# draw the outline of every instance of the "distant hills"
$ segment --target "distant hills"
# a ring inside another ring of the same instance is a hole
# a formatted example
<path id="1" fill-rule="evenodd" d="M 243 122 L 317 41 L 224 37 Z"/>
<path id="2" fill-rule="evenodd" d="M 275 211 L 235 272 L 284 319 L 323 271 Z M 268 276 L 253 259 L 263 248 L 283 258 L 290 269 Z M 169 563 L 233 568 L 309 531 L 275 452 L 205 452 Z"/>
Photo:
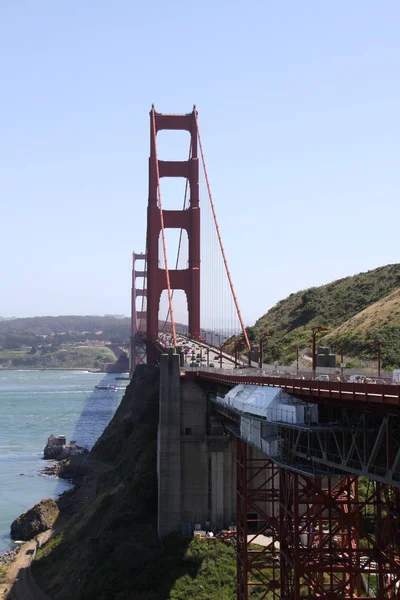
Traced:
<path id="1" fill-rule="evenodd" d="M 21 318 L 9 320 L 0 320 L 0 368 L 88 368 L 93 369 L 100 368 L 103 363 L 114 362 L 119 354 L 119 348 L 127 349 L 130 335 L 130 318 L 115 316 L 68 316 Z"/>
<path id="2" fill-rule="evenodd" d="M 335 281 L 326 285 L 311 288 L 294 293 L 278 303 L 257 321 L 254 326 L 248 328 L 249 340 L 255 343 L 263 332 L 271 331 L 274 336 L 265 342 L 265 359 L 269 361 L 278 360 L 283 364 L 288 364 L 295 359 L 297 345 L 303 349 L 311 346 L 311 327 L 321 326 L 329 328 L 327 334 L 318 336 L 318 345 L 330 345 L 335 352 L 342 352 L 348 356 L 371 360 L 376 359 L 376 345 L 372 342 L 378 339 L 381 343 L 383 366 L 389 368 L 400 367 L 400 264 L 392 264 L 363 273 Z"/>
<path id="3" fill-rule="evenodd" d="M 7 342 L 24 343 L 30 346 L 36 337 L 43 338 L 43 336 L 61 337 L 63 341 L 80 341 L 92 336 L 97 340 L 118 343 L 127 343 L 130 335 L 130 318 L 109 316 L 72 316 L 52 316 L 10 319 L 0 321 L 0 344 L 8 348 Z"/>

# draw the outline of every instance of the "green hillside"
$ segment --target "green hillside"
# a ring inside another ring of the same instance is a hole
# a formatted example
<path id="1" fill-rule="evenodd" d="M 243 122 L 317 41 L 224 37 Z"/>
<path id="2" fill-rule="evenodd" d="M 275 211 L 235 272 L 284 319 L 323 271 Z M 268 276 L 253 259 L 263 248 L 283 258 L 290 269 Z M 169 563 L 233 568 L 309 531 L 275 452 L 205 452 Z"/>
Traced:
<path id="1" fill-rule="evenodd" d="M 318 343 L 330 345 L 336 351 L 344 350 L 347 355 L 368 359 L 376 359 L 376 347 L 370 341 L 378 338 L 382 344 L 383 366 L 400 366 L 400 313 L 395 309 L 399 300 L 390 296 L 400 287 L 400 264 L 392 264 L 329 283 L 329 284 L 300 291 L 279 302 L 255 323 L 254 327 L 248 327 L 249 340 L 255 343 L 262 332 L 270 331 L 274 336 L 265 343 L 265 361 L 270 362 L 277 360 L 287 365 L 295 359 L 294 346 L 298 345 L 303 349 L 311 346 L 311 328 L 317 326 L 329 328 L 328 335 L 318 335 Z M 360 330 L 360 320 L 351 321 L 357 315 L 377 303 L 373 311 L 375 320 L 373 328 Z M 347 322 L 348 326 L 343 329 L 338 329 Z M 382 319 L 378 316 L 382 311 Z"/>

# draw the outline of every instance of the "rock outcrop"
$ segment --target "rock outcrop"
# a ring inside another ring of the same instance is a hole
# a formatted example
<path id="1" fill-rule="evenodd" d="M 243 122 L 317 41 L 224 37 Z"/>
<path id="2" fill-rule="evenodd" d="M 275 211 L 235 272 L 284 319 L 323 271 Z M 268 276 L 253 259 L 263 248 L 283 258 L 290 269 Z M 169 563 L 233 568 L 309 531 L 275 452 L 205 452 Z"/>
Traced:
<path id="1" fill-rule="evenodd" d="M 15 519 L 11 525 L 11 532 L 10 534 L 12 538 L 27 541 L 33 538 L 38 534 L 54 526 L 55 523 L 59 515 L 59 510 L 57 504 L 53 499 L 48 498 L 41 501 L 32 508 Z"/>

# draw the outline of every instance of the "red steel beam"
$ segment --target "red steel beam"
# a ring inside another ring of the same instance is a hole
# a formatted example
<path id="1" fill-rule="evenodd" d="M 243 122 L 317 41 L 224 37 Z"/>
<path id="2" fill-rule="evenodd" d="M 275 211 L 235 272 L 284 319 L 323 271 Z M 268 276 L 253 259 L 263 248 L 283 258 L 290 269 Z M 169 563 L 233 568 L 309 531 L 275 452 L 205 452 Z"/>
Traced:
<path id="1" fill-rule="evenodd" d="M 338 382 L 325 382 L 313 380 L 299 380 L 288 378 L 245 375 L 232 375 L 221 373 L 217 371 L 212 373 L 199 370 L 195 373 L 195 377 L 234 387 L 239 384 L 263 385 L 282 388 L 287 393 L 316 400 L 321 399 L 334 399 L 337 403 L 378 406 L 391 408 L 400 406 L 400 385 L 357 384 Z"/>
<path id="2" fill-rule="evenodd" d="M 278 468 L 274 462 L 267 458 L 255 458 L 252 454 L 253 450 L 242 440 L 236 441 L 237 488 L 237 600 L 247 600 L 257 593 L 258 600 L 279 600 L 279 551 L 277 543 L 278 539 L 279 513 Z M 271 543 L 265 546 L 267 540 Z"/>

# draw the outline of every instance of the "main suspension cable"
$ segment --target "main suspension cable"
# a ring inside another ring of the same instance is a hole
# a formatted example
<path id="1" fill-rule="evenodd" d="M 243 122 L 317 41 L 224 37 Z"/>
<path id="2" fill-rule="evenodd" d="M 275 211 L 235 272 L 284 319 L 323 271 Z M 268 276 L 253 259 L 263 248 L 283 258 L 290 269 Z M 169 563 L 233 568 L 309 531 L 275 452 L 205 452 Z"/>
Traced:
<path id="1" fill-rule="evenodd" d="M 153 105 L 152 108 L 152 115 L 153 137 L 154 148 L 156 168 L 158 199 L 160 213 L 161 229 L 165 269 L 166 275 L 169 309 L 171 317 L 171 325 L 174 349 L 177 344 L 176 339 L 176 335 L 174 315 L 173 311 L 171 290 L 169 273 L 167 257 L 167 253 L 165 235 L 163 214 L 162 205 L 160 185 L 159 167 L 157 151 L 156 126 L 155 121 L 155 110 Z"/>
<path id="2" fill-rule="evenodd" d="M 224 249 L 220 232 L 216 215 L 215 207 L 213 201 L 208 176 L 204 156 L 200 134 L 197 115 L 197 110 L 195 109 L 195 116 L 197 133 L 202 161 L 204 171 L 208 194 L 218 238 L 221 251 L 231 291 L 242 330 L 244 339 L 249 351 L 250 349 L 250 345 L 238 303 L 230 273 L 227 260 Z"/>

